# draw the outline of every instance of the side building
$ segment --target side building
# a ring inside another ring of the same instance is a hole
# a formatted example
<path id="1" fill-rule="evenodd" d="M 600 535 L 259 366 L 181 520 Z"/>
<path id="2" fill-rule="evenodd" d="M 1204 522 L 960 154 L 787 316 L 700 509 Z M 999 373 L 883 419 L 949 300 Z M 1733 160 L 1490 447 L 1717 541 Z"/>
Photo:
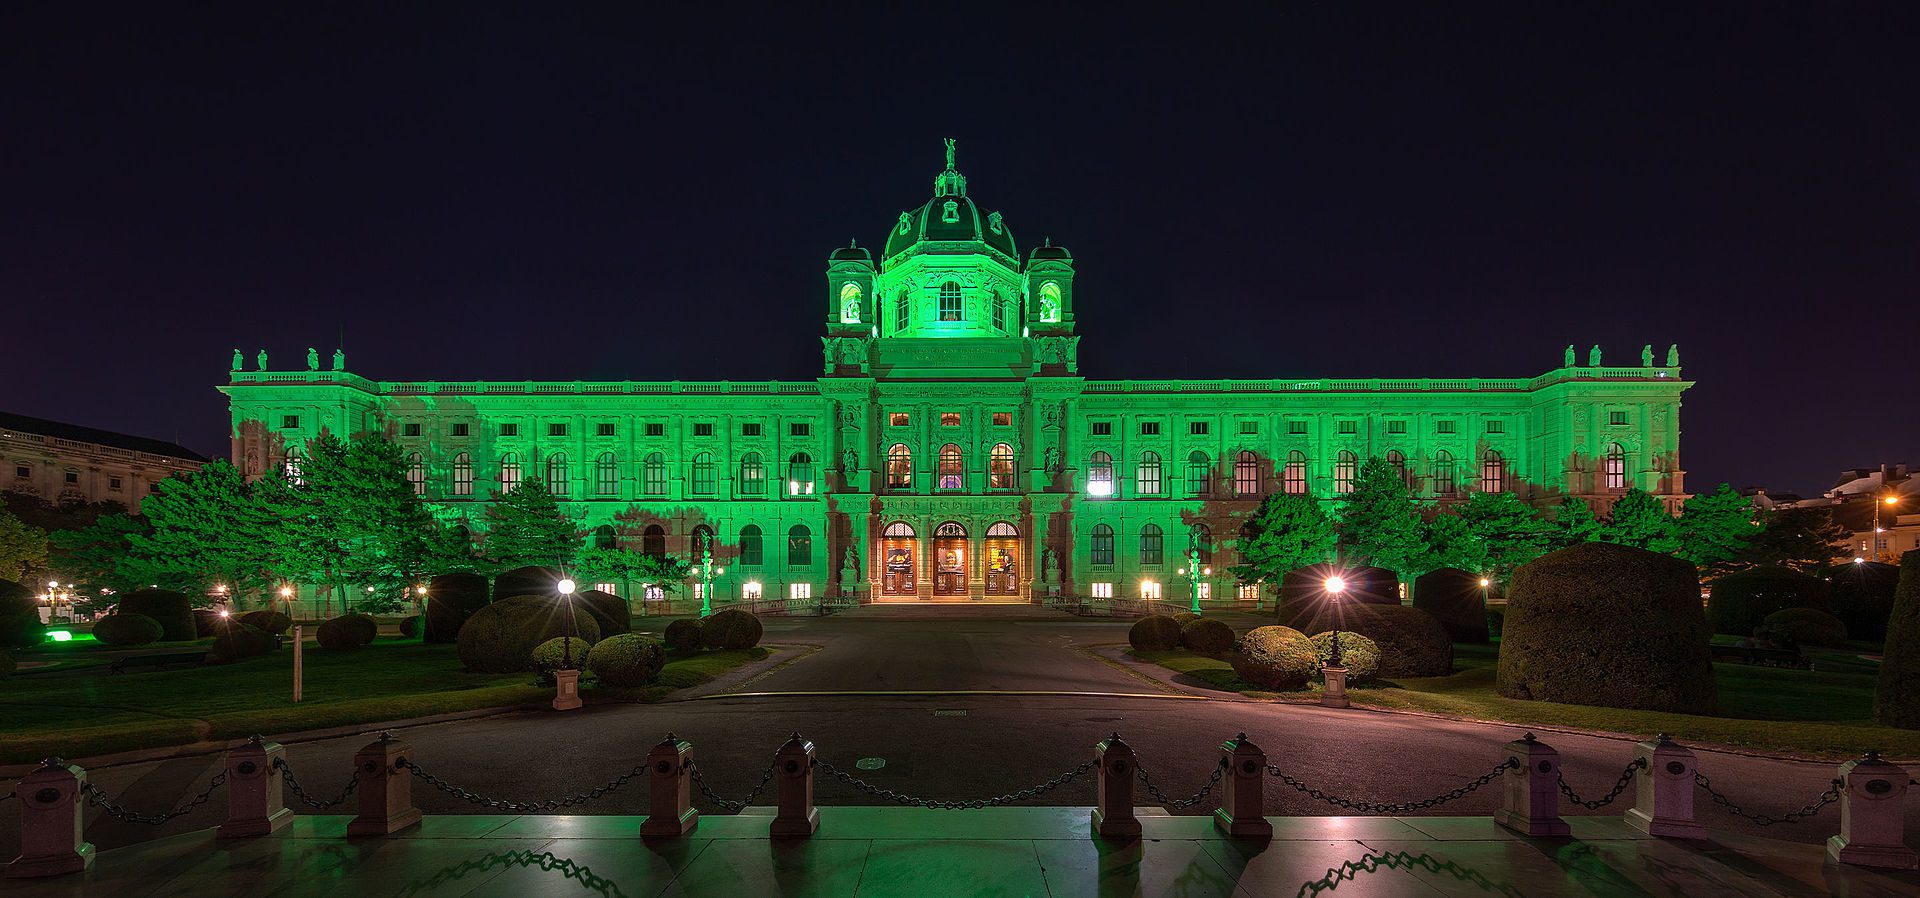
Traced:
<path id="1" fill-rule="evenodd" d="M 141 500 L 169 475 L 196 471 L 208 460 L 194 451 L 171 442 L 8 413 L 0 411 L 0 473 L 0 488 L 10 493 L 38 498 L 54 505 L 114 502 L 137 514 Z"/>

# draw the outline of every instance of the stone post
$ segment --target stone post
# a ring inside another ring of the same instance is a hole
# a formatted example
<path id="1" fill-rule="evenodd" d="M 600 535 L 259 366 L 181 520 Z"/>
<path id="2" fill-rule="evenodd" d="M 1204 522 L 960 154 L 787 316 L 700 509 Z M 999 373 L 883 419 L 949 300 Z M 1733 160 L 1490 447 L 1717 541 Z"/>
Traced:
<path id="1" fill-rule="evenodd" d="M 1635 778 L 1635 806 L 1624 813 L 1626 823 L 1653 836 L 1690 839 L 1707 839 L 1706 830 L 1694 819 L 1693 804 L 1696 787 L 1696 759 L 1691 751 L 1675 743 L 1664 733 L 1656 739 L 1637 743 L 1636 756 L 1644 765 Z"/>
<path id="2" fill-rule="evenodd" d="M 1904 797 L 1909 785 L 1909 775 L 1904 769 L 1882 760 L 1876 751 L 1868 751 L 1864 757 L 1841 765 L 1837 773 L 1841 782 L 1841 826 L 1839 834 L 1830 838 L 1827 844 L 1827 855 L 1841 863 L 1906 870 L 1920 869 L 1920 856 L 1904 842 Z"/>
<path id="3" fill-rule="evenodd" d="M 411 801 L 411 771 L 400 765 L 401 761 L 411 762 L 413 751 L 410 745 L 393 738 L 391 733 L 382 733 L 379 739 L 360 750 L 355 756 L 359 814 L 347 825 L 348 836 L 387 835 L 419 823 L 423 814 Z"/>
<path id="4" fill-rule="evenodd" d="M 1351 707 L 1346 690 L 1347 668 L 1323 665 L 1322 670 L 1325 686 L 1321 700 L 1323 706 L 1342 709 Z"/>
<path id="5" fill-rule="evenodd" d="M 283 794 L 283 775 L 275 763 L 284 760 L 285 748 L 255 735 L 248 743 L 229 752 L 226 760 L 228 803 L 228 818 L 217 830 L 218 838 L 232 838 L 264 835 L 276 832 L 292 821 L 292 811 L 286 807 Z"/>
<path id="6" fill-rule="evenodd" d="M 1098 778 L 1096 806 L 1092 813 L 1094 831 L 1102 837 L 1127 840 L 1136 839 L 1142 834 L 1142 827 L 1133 810 L 1133 786 L 1138 771 L 1136 754 L 1116 733 L 1096 745 L 1095 755 Z"/>
<path id="7" fill-rule="evenodd" d="M 1273 832 L 1272 824 L 1264 817 L 1263 794 L 1266 760 L 1265 752 L 1247 740 L 1246 734 L 1242 733 L 1235 738 L 1222 743 L 1223 791 L 1221 806 L 1213 815 L 1215 827 L 1235 838 L 1270 840 Z"/>
<path id="8" fill-rule="evenodd" d="M 1503 777 L 1505 794 L 1502 808 L 1495 816 L 1496 823 L 1523 834 L 1533 836 L 1570 836 L 1570 827 L 1558 814 L 1560 760 L 1557 752 L 1528 733 L 1521 739 L 1505 744 L 1505 754 L 1519 766 L 1507 768 Z"/>
<path id="9" fill-rule="evenodd" d="M 670 734 L 650 751 L 647 760 L 650 773 L 649 815 L 640 828 L 643 837 L 679 837 L 697 826 L 699 815 L 690 800 L 692 745 Z"/>
<path id="10" fill-rule="evenodd" d="M 769 835 L 775 838 L 810 837 L 819 828 L 819 811 L 814 805 L 813 765 L 815 754 L 815 746 L 795 733 L 775 754 L 775 778 L 777 782 L 777 814 L 770 824 Z"/>
<path id="11" fill-rule="evenodd" d="M 576 668 L 554 670 L 556 685 L 555 697 L 552 701 L 552 708 L 557 711 L 573 710 L 582 707 L 583 703 L 578 692 L 578 683 L 581 671 Z"/>
<path id="12" fill-rule="evenodd" d="M 20 855 L 7 866 L 6 875 L 10 878 L 45 877 L 85 871 L 95 862 L 95 846 L 83 840 L 81 791 L 86 782 L 85 769 L 50 757 L 43 765 L 16 783 L 15 796 L 20 809 Z"/>

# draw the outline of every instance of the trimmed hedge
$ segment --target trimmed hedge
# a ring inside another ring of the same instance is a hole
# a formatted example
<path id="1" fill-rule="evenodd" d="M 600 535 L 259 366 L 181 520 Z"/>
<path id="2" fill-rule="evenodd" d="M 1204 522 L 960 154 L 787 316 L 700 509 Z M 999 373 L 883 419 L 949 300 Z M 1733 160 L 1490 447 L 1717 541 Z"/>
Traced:
<path id="1" fill-rule="evenodd" d="M 1184 628 L 1187 623 L 1194 620 L 1198 619 L 1202 616 L 1187 610 L 1170 615 L 1171 619 L 1177 624 Z"/>
<path id="2" fill-rule="evenodd" d="M 108 645 L 121 646 L 140 646 L 159 641 L 164 633 L 162 626 L 152 618 L 144 615 L 121 612 L 101 618 L 94 623 L 92 633 L 97 640 Z"/>
<path id="3" fill-rule="evenodd" d="M 491 599 L 495 601 L 521 596 L 553 596 L 558 594 L 558 582 L 564 575 L 556 568 L 527 566 L 506 571 L 497 575 L 492 587 Z"/>
<path id="4" fill-rule="evenodd" d="M 1512 579 L 1498 664 L 1497 691 L 1508 698 L 1709 715 L 1715 710 L 1717 695 L 1709 648 L 1710 628 L 1700 602 L 1698 571 L 1686 560 L 1635 548 L 1602 543 L 1583 543 L 1553 552 L 1519 568 Z"/>
<path id="5" fill-rule="evenodd" d="M 398 624 L 399 635 L 405 638 L 416 638 L 420 636 L 422 628 L 422 617 L 418 615 L 409 615 L 401 619 Z"/>
<path id="6" fill-rule="evenodd" d="M 332 650 L 353 649 L 371 644 L 377 634 L 377 624 L 370 616 L 359 614 L 347 614 L 323 622 L 317 629 L 316 642 L 320 648 Z"/>
<path id="7" fill-rule="evenodd" d="M 682 652 L 700 651 L 702 644 L 703 623 L 698 617 L 673 620 L 665 629 L 663 636 L 665 646 L 671 651 Z"/>
<path id="8" fill-rule="evenodd" d="M 1844 648 L 1847 637 L 1847 627 L 1840 619 L 1826 612 L 1811 608 L 1787 608 L 1770 614 L 1763 621 L 1759 629 L 1764 637 L 1782 646 L 1801 647 Z"/>
<path id="9" fill-rule="evenodd" d="M 0 580 L 0 648 L 26 648 L 34 646 L 43 640 L 45 627 L 39 620 L 37 600 L 30 589 L 18 583 L 8 580 Z"/>
<path id="10" fill-rule="evenodd" d="M 236 618 L 240 623 L 250 626 L 270 635 L 278 635 L 286 633 L 292 625 L 291 617 L 283 613 L 268 609 L 264 609 L 246 613 Z"/>
<path id="11" fill-rule="evenodd" d="M 1910 550 L 1902 556 L 1892 612 L 1888 624 L 1883 658 L 1876 686 L 1874 710 L 1875 720 L 1885 725 L 1909 729 L 1920 729 L 1920 550 Z"/>
<path id="12" fill-rule="evenodd" d="M 544 641 L 533 649 L 530 656 L 530 666 L 544 684 L 553 684 L 554 672 L 566 666 L 567 651 L 570 644 L 572 668 L 585 670 L 593 645 L 577 637 L 560 637 Z"/>
<path id="13" fill-rule="evenodd" d="M 191 609 L 194 620 L 196 638 L 207 638 L 215 635 L 222 619 L 216 610 L 210 609 Z"/>
<path id="14" fill-rule="evenodd" d="M 428 583 L 423 638 L 427 643 L 450 643 L 455 641 L 462 626 L 470 616 L 488 604 L 490 595 L 488 582 L 485 577 L 474 573 L 457 572 L 434 576 Z"/>
<path id="15" fill-rule="evenodd" d="M 1166 651 L 1179 647 L 1181 643 L 1182 628 L 1172 617 L 1164 615 L 1149 615 L 1135 622 L 1129 630 L 1129 642 L 1136 651 Z"/>
<path id="16" fill-rule="evenodd" d="M 1362 605 L 1341 608 L 1338 630 L 1359 632 L 1377 644 L 1380 660 L 1378 674 L 1383 677 L 1422 677 L 1445 676 L 1452 672 L 1453 644 L 1446 631 L 1432 615 L 1420 609 L 1401 605 Z M 1336 629 L 1325 617 L 1309 632 L 1316 634 Z"/>
<path id="17" fill-rule="evenodd" d="M 603 639 L 631 631 L 631 610 L 627 601 L 619 596 L 596 590 L 588 590 L 577 595 L 576 599 L 597 622 Z"/>
<path id="18" fill-rule="evenodd" d="M 1826 610 L 1830 602 L 1830 584 L 1815 577 L 1782 567 L 1761 567 L 1724 575 L 1713 583 L 1706 607 L 1706 615 L 1713 633 L 1741 636 L 1751 636 L 1769 614 L 1787 608 L 1810 608 Z"/>
<path id="19" fill-rule="evenodd" d="M 654 682 L 665 662 L 665 649 L 660 641 L 639 634 L 623 633 L 605 639 L 594 646 L 590 654 L 587 669 L 603 685 L 618 688 L 632 688 Z"/>
<path id="20" fill-rule="evenodd" d="M 123 595 L 118 602 L 118 613 L 145 615 L 161 624 L 163 641 L 188 641 L 198 637 L 192 608 L 188 597 L 181 593 L 163 589 L 139 589 Z"/>
<path id="21" fill-rule="evenodd" d="M 1260 689 L 1272 691 L 1291 691 L 1305 687 L 1319 667 L 1317 654 L 1311 640 L 1297 630 L 1282 626 L 1263 626 L 1250 631 L 1239 640 L 1237 652 L 1230 656 L 1233 669 L 1242 680 Z"/>
<path id="22" fill-rule="evenodd" d="M 548 640 L 568 634 L 567 609 L 554 598 L 536 596 L 521 596 L 490 603 L 467 620 L 457 636 L 457 655 L 468 670 L 486 673 L 511 673 L 525 670 L 530 666 L 532 649 Z M 576 605 L 572 609 L 572 633 L 590 644 L 599 640 L 598 625 L 590 615 Z"/>
<path id="23" fill-rule="evenodd" d="M 217 627 L 210 653 L 209 660 L 215 663 L 232 663 L 268 654 L 276 648 L 274 637 L 244 623 L 228 618 Z"/>
<path id="24" fill-rule="evenodd" d="M 1197 617 L 1181 625 L 1180 632 L 1180 645 L 1192 652 L 1210 655 L 1220 655 L 1233 650 L 1236 642 L 1236 635 L 1230 626 L 1218 620 Z"/>
<path id="25" fill-rule="evenodd" d="M 1347 671 L 1347 682 L 1351 684 L 1371 680 L 1378 672 L 1381 659 L 1381 649 L 1373 640 L 1356 632 L 1342 630 L 1338 634 L 1342 665 Z M 1319 667 L 1331 666 L 1335 633 L 1325 632 L 1310 637 L 1316 651 Z"/>
<path id="26" fill-rule="evenodd" d="M 1415 580 L 1412 606 L 1432 614 L 1446 631 L 1451 641 L 1467 643 L 1488 643 L 1489 639 L 1486 602 L 1488 587 L 1480 586 L 1480 576 L 1458 568 L 1440 568 L 1422 575 Z"/>
<path id="27" fill-rule="evenodd" d="M 1312 632 L 1330 628 L 1333 608 L 1351 608 L 1363 605 L 1400 605 L 1397 574 L 1384 568 L 1362 566 L 1348 567 L 1328 563 L 1308 566 L 1284 574 L 1280 585 L 1276 613 L 1279 625 Z M 1339 576 L 1346 586 L 1336 607 L 1325 588 L 1326 579 Z"/>
<path id="28" fill-rule="evenodd" d="M 1830 611 L 1845 624 L 1852 638 L 1871 641 L 1884 640 L 1894 605 L 1895 595 L 1901 569 L 1895 565 L 1876 562 L 1838 564 L 1826 571 L 1831 591 Z"/>
<path id="29" fill-rule="evenodd" d="M 3 681 L 10 677 L 16 668 L 16 664 L 11 655 L 4 651 L 0 651 L 0 681 Z"/>
<path id="30" fill-rule="evenodd" d="M 754 614 L 735 608 L 727 608 L 713 613 L 705 620 L 701 630 L 700 643 L 707 650 L 746 649 L 757 646 L 763 634 L 762 624 Z"/>

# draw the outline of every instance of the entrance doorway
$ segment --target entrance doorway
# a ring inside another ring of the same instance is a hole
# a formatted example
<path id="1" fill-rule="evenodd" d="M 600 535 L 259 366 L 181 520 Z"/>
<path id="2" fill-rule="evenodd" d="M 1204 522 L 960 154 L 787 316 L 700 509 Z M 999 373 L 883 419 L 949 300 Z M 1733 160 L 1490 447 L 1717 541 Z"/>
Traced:
<path id="1" fill-rule="evenodd" d="M 985 593 L 989 596 L 1015 596 L 1019 594 L 1020 570 L 1019 532 L 1011 523 L 999 522 L 990 526 L 986 534 L 986 552 Z"/>
<path id="2" fill-rule="evenodd" d="M 887 526 L 883 531 L 881 552 L 882 556 L 882 594 L 886 596 L 911 597 L 917 595 L 916 534 L 912 527 L 904 522 L 897 522 Z"/>
<path id="3" fill-rule="evenodd" d="M 956 522 L 947 522 L 938 526 L 935 531 L 933 548 L 935 564 L 934 596 L 964 596 L 968 594 L 968 551 L 966 529 Z"/>

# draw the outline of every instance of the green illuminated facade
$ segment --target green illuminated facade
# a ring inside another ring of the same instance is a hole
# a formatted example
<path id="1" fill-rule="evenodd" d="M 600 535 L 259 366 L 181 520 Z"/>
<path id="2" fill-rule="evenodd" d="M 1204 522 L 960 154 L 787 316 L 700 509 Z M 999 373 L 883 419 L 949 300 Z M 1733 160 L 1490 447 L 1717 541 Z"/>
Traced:
<path id="1" fill-rule="evenodd" d="M 1202 581 L 1203 599 L 1253 599 L 1226 574 L 1238 528 L 1265 493 L 1288 491 L 1335 500 L 1370 454 L 1401 465 L 1419 496 L 1445 503 L 1477 490 L 1510 490 L 1541 504 L 1576 494 L 1601 507 L 1636 485 L 1676 505 L 1685 497 L 1678 450 L 1682 378 L 1674 348 L 1657 364 L 1650 346 L 1635 365 L 1603 367 L 1596 346 L 1581 365 L 1569 346 L 1559 368 L 1525 379 L 1096 380 L 1083 377 L 1077 365 L 1075 262 L 1064 248 L 1044 244 L 1021 253 L 1002 214 L 977 206 L 949 148 L 930 199 L 892 224 L 877 256 L 855 245 L 830 253 L 821 294 L 823 373 L 812 380 L 773 382 L 392 382 L 368 380 L 309 352 L 304 370 L 244 370 L 237 353 L 229 383 L 234 463 L 254 477 L 278 468 L 312 436 L 383 428 L 414 451 L 420 493 L 478 533 L 491 495 L 521 478 L 542 477 L 593 539 L 685 557 L 704 539 L 716 540 L 715 602 L 751 597 L 853 595 L 864 601 L 1039 601 L 1049 595 L 1192 598 L 1182 568 L 1194 543 L 1214 573 Z"/>

